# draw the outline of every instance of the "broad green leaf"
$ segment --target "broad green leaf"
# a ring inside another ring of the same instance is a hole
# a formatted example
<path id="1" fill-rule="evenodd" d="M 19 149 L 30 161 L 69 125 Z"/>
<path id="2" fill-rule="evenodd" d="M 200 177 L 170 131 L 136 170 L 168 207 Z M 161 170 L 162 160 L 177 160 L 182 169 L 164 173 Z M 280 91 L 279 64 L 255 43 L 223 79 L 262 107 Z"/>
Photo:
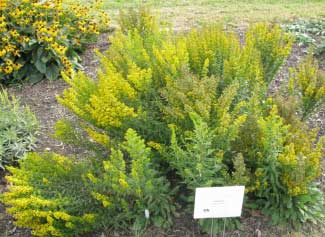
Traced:
<path id="1" fill-rule="evenodd" d="M 47 67 L 46 73 L 45 71 L 46 78 L 50 80 L 54 80 L 58 78 L 59 74 L 59 67 L 53 63 L 51 64 Z"/>

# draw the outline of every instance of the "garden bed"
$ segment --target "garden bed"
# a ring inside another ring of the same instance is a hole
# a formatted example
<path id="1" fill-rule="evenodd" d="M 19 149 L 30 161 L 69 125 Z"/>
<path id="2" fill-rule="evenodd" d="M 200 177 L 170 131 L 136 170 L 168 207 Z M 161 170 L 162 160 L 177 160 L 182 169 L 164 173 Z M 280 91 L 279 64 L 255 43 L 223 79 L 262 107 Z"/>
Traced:
<path id="1" fill-rule="evenodd" d="M 37 149 L 38 152 L 49 151 L 65 155 L 73 154 L 77 155 L 84 155 L 84 151 L 64 144 L 54 139 L 51 135 L 54 131 L 53 129 L 55 122 L 62 118 L 69 118 L 74 119 L 74 116 L 65 109 L 61 104 L 57 103 L 56 96 L 62 94 L 62 92 L 67 86 L 63 80 L 52 81 L 45 80 L 35 85 L 24 85 L 18 88 L 10 88 L 9 93 L 14 94 L 23 103 L 27 104 L 36 115 L 41 124 L 41 129 L 38 137 L 39 141 Z M 250 213 L 244 212 L 244 216 L 250 217 L 243 217 L 243 230 L 230 233 L 226 236 L 260 236 L 260 232 L 264 236 L 278 236 L 287 234 L 285 228 L 272 227 L 268 226 L 260 213 L 251 211 Z M 149 229 L 146 236 L 194 236 L 199 236 L 197 226 L 192 220 L 190 216 L 183 216 L 176 219 L 173 230 L 166 232 L 155 229 Z M 93 49 L 98 47 L 101 52 L 108 46 L 107 35 L 102 35 L 101 39 L 98 44 L 91 46 L 82 56 L 82 64 L 86 73 L 92 78 L 96 78 L 96 69 L 98 65 L 98 61 L 94 55 Z M 0 204 L 0 236 L 15 237 L 27 237 L 31 236 L 29 230 L 18 228 L 13 225 L 13 219 L 5 213 L 4 205 Z M 278 89 L 283 78 L 288 78 L 288 67 L 295 66 L 306 53 L 306 49 L 301 47 L 295 46 L 288 60 L 281 70 L 272 86 L 270 90 L 271 93 Z M 313 116 L 309 122 L 312 127 L 316 126 L 320 128 L 319 134 L 325 135 L 325 108 Z M 0 193 L 4 192 L 6 188 L 6 183 L 2 175 L 0 185 Z M 314 231 L 321 233 L 325 233 L 323 227 L 317 227 L 309 226 L 305 231 L 310 227 Z M 322 70 L 325 70 L 325 66 L 322 64 Z M 325 188 L 324 178 L 323 183 L 323 188 Z"/>

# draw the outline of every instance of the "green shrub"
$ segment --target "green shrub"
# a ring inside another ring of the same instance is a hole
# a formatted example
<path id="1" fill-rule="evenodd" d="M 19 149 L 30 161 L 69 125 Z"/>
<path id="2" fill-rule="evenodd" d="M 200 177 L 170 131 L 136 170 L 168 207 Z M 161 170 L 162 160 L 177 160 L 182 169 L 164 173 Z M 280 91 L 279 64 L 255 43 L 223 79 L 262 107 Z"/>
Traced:
<path id="1" fill-rule="evenodd" d="M 305 119 L 314 112 L 324 103 L 325 99 L 325 73 L 318 71 L 318 66 L 317 62 L 313 58 L 311 54 L 299 65 L 298 70 L 292 69 L 291 72 L 291 77 L 289 81 L 289 95 L 297 97 L 300 104 L 302 117 Z"/>
<path id="2" fill-rule="evenodd" d="M 296 118 L 300 125 L 296 127 L 289 118 L 282 117 L 279 113 L 287 111 L 285 107 L 278 109 L 277 102 L 268 96 L 267 89 L 290 51 L 292 39 L 276 26 L 265 24 L 257 24 L 249 29 L 244 45 L 240 46 L 238 38 L 232 33 L 225 33 L 220 26 L 212 26 L 177 35 L 158 23 L 150 22 L 153 18 L 139 12 L 141 27 L 133 26 L 127 18 L 121 30 L 111 38 L 112 45 L 105 54 L 99 54 L 101 65 L 96 82 L 81 73 L 63 77 L 70 86 L 57 100 L 80 118 L 81 122 L 58 121 L 56 136 L 62 140 L 89 150 L 99 159 L 104 159 L 111 153 L 111 160 L 116 155 L 107 147 L 122 143 L 124 135 L 130 128 L 137 132 L 152 149 L 152 162 L 155 168 L 166 175 L 171 174 L 173 183 L 189 191 L 188 205 L 192 206 L 194 197 L 194 188 L 199 187 L 246 184 L 247 203 L 253 203 L 276 223 L 291 223 L 295 226 L 300 223 L 310 220 L 318 220 L 320 213 L 317 207 L 319 190 L 315 186 L 315 180 L 320 174 L 320 160 L 323 154 L 323 145 L 322 138 L 316 146 L 316 131 L 310 131 L 300 117 Z M 146 150 L 143 146 L 136 152 L 145 156 Z M 205 231 L 210 222 L 201 222 Z M 119 176 L 113 172 L 112 180 Z M 93 165 L 98 167 L 100 163 L 94 161 Z M 141 26 L 149 26 L 148 30 Z M 152 27 L 157 24 L 161 27 Z"/>
<path id="3" fill-rule="evenodd" d="M 28 151 L 32 151 L 36 146 L 36 142 L 37 140 L 35 136 L 37 131 L 38 125 L 36 118 L 30 111 L 28 107 L 21 107 L 15 97 L 9 97 L 6 91 L 0 91 L 0 168 L 5 170 L 5 166 L 16 164 L 18 160 L 22 159 Z"/>
<path id="4" fill-rule="evenodd" d="M 145 146 L 144 141 L 138 136 L 134 130 L 130 129 L 125 133 L 125 141 L 115 148 L 111 148 L 109 157 L 103 160 L 93 159 L 84 160 L 69 158 L 54 154 L 44 154 L 30 153 L 25 160 L 19 162 L 20 168 L 8 168 L 12 175 L 6 178 L 12 183 L 9 192 L 3 195 L 2 200 L 11 207 L 6 210 L 15 217 L 17 226 L 32 228 L 32 234 L 39 236 L 71 236 L 100 229 L 112 229 L 125 231 L 130 229 L 133 225 L 137 228 L 143 227 L 150 223 L 160 226 L 170 226 L 173 214 L 175 210 L 170 198 L 170 188 L 165 178 L 159 176 L 151 161 L 152 154 L 149 148 Z M 150 218 L 145 218 L 145 210 L 149 210 Z"/>
<path id="5" fill-rule="evenodd" d="M 315 133 L 306 133 L 306 128 L 297 129 L 284 124 L 272 99 L 267 99 L 267 88 L 290 51 L 291 39 L 276 26 L 258 24 L 248 31 L 245 45 L 241 48 L 234 34 L 224 33 L 219 26 L 212 26 L 183 35 L 175 36 L 167 31 L 150 32 L 150 41 L 137 30 L 129 30 L 127 35 L 119 33 L 112 39 L 113 47 L 108 50 L 107 57 L 102 55 L 102 71 L 99 75 L 99 83 L 94 83 L 80 74 L 73 79 L 65 78 L 72 86 L 59 101 L 91 123 L 105 130 L 119 139 L 121 131 L 131 127 L 139 132 L 169 163 L 190 190 L 198 186 L 216 185 L 218 179 L 222 185 L 231 184 L 235 157 L 241 154 L 244 159 L 243 163 L 249 172 L 247 176 L 247 191 L 263 210 L 272 209 L 272 213 L 280 211 L 285 214 L 278 200 L 290 200 L 309 193 L 308 187 L 319 174 L 321 151 L 313 146 Z M 292 216 L 280 214 L 279 218 L 273 218 L 275 222 L 289 221 Z M 175 135 L 170 145 L 170 136 L 166 129 L 170 123 Z M 214 161 L 216 156 L 222 168 L 217 169 L 209 163 Z M 87 85 L 92 84 L 86 88 L 96 88 L 91 91 L 83 89 L 80 85 Z M 201 126 L 206 127 L 207 134 L 197 129 Z M 200 172 L 205 174 L 200 182 Z"/>
<path id="6" fill-rule="evenodd" d="M 195 188 L 200 187 L 210 187 L 230 185 L 243 185 L 248 184 L 249 178 L 242 155 L 240 153 L 232 158 L 230 162 L 233 168 L 231 172 L 226 164 L 224 154 L 228 147 L 230 142 L 234 140 L 237 136 L 238 127 L 245 123 L 246 116 L 232 117 L 230 126 L 222 131 L 224 124 L 220 124 L 219 127 L 209 127 L 207 123 L 203 121 L 201 117 L 194 113 L 189 113 L 194 125 L 193 132 L 190 132 L 183 137 L 182 141 L 186 141 L 184 145 L 183 143 L 178 144 L 176 132 L 177 128 L 174 124 L 170 126 L 172 132 L 170 149 L 167 153 L 168 160 L 172 168 L 176 170 L 177 174 L 181 177 L 181 182 L 186 184 L 186 187 L 190 190 L 192 194 L 195 193 Z M 205 232 L 210 232 L 217 233 L 222 231 L 223 227 L 223 220 L 214 220 L 213 225 L 211 219 L 204 219 L 199 222 Z M 238 227 L 238 219 L 228 221 L 227 226 L 229 228 Z M 191 207 L 194 203 L 194 195 L 190 195 L 187 200 Z"/>
<path id="7" fill-rule="evenodd" d="M 279 27 L 266 24 L 257 24 L 248 30 L 245 44 L 241 48 L 238 40 L 234 34 L 223 32 L 219 26 L 212 26 L 181 35 L 174 35 L 168 31 L 157 31 L 149 30 L 151 36 L 143 35 L 136 29 L 128 29 L 127 34 L 117 33 L 112 40 L 113 44 L 105 55 L 101 55 L 102 67 L 97 84 L 79 73 L 72 78 L 65 78 L 71 86 L 58 100 L 88 122 L 104 130 L 119 140 L 123 131 L 130 127 L 138 131 L 157 152 L 157 160 L 166 160 L 171 168 L 180 176 L 180 183 L 185 183 L 188 189 L 192 190 L 196 187 L 201 186 L 236 184 L 235 170 L 236 157 L 243 157 L 240 173 L 245 175 L 246 190 L 249 194 L 250 200 L 257 203 L 258 207 L 270 215 L 275 223 L 291 221 L 295 224 L 318 216 L 320 212 L 313 212 L 309 215 L 301 214 L 304 207 L 312 211 L 318 200 L 310 188 L 320 173 L 320 159 L 322 155 L 322 143 L 314 147 L 316 132 L 309 132 L 306 126 L 299 127 L 286 124 L 279 114 L 275 101 L 268 97 L 267 89 L 290 51 L 292 40 L 287 34 L 282 33 Z M 305 196 L 310 198 L 306 207 L 302 205 Z M 168 126 L 172 128 L 172 138 L 168 130 Z"/>
<path id="8" fill-rule="evenodd" d="M 1 39 L 0 46 L 0 83 L 15 83 L 25 79 L 35 82 L 45 78 L 53 80 L 59 77 L 61 69 L 70 74 L 73 69 L 77 67 L 79 58 L 78 53 L 84 49 L 85 45 L 95 40 L 102 24 L 108 25 L 108 20 L 107 15 L 99 10 L 96 2 L 82 6 L 64 1 L 15 0 L 13 1 L 2 0 L 0 8 L 0 35 Z M 93 9 L 98 9 L 95 13 Z"/>
<path id="9" fill-rule="evenodd" d="M 135 30 L 139 32 L 142 36 L 144 38 L 148 38 L 149 35 L 160 31 L 160 25 L 157 20 L 159 20 L 157 16 L 153 15 L 149 9 L 145 7 L 140 7 L 142 8 L 136 9 L 130 8 L 130 9 L 126 11 L 124 10 L 120 10 L 118 21 L 120 27 L 121 33 L 122 31 L 125 35 L 126 34 Z"/>
<path id="10" fill-rule="evenodd" d="M 291 49 L 293 41 L 289 35 L 282 32 L 279 26 L 268 25 L 262 24 L 257 24 L 252 30 L 248 31 L 246 37 L 246 41 L 247 45 L 252 44 L 252 47 L 257 49 L 260 54 L 262 64 L 264 80 L 269 83 L 273 80 L 279 68 L 283 63 Z"/>
<path id="11" fill-rule="evenodd" d="M 272 217 L 273 223 L 279 223 L 286 222 L 296 226 L 307 220 L 315 220 L 322 213 L 316 208 L 321 192 L 314 189 L 316 179 L 320 174 L 320 160 L 323 154 L 322 148 L 324 144 L 322 139 L 315 148 L 314 144 L 316 136 L 315 131 L 309 131 L 304 124 L 300 123 L 300 127 L 285 125 L 283 120 L 278 113 L 277 106 L 273 105 L 271 109 L 266 116 L 253 119 L 247 125 L 252 137 L 256 142 L 250 141 L 250 146 L 248 150 L 244 143 L 240 150 L 246 159 L 246 166 L 252 173 L 252 181 L 247 190 L 255 195 L 254 200 L 265 213 Z M 246 131 L 243 128 L 242 132 Z"/>

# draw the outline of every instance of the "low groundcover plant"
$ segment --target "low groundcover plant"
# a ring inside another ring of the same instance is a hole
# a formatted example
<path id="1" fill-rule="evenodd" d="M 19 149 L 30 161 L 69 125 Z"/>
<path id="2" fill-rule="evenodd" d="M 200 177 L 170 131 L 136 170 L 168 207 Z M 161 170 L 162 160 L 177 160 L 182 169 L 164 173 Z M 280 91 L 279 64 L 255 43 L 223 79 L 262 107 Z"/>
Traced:
<path id="1" fill-rule="evenodd" d="M 8 93 L 4 90 L 0 92 L 0 169 L 5 170 L 6 166 L 17 164 L 19 160 L 24 158 L 27 152 L 32 151 L 35 149 L 37 141 L 36 136 L 38 129 L 38 122 L 34 114 L 30 111 L 28 107 L 20 105 L 19 101 L 13 96 L 8 96 Z"/>

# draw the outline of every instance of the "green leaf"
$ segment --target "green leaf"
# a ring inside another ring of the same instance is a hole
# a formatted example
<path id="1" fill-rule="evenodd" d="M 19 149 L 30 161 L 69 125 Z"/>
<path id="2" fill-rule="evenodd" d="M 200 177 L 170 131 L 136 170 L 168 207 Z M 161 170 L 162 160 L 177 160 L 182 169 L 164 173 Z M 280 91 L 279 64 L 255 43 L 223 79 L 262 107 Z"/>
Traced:
<path id="1" fill-rule="evenodd" d="M 24 49 L 27 50 L 32 50 L 37 47 L 38 43 L 37 40 L 33 39 L 29 41 L 28 44 L 26 44 Z"/>
<path id="2" fill-rule="evenodd" d="M 59 74 L 59 67 L 55 64 L 54 63 L 50 64 L 47 68 L 46 73 L 45 71 L 46 78 L 50 80 L 54 80 L 58 78 Z"/>
<path id="3" fill-rule="evenodd" d="M 34 64 L 36 68 L 37 68 L 40 73 L 45 74 L 47 70 L 46 71 L 47 67 L 46 69 L 46 63 L 45 63 L 38 59 Z"/>
<path id="4" fill-rule="evenodd" d="M 52 57 L 53 56 L 49 53 L 43 53 L 41 57 L 41 61 L 44 63 L 47 63 Z"/>
<path id="5" fill-rule="evenodd" d="M 29 75 L 32 70 L 32 68 L 33 68 L 35 67 L 28 63 L 26 64 L 15 74 L 14 75 L 16 80 L 22 80 Z"/>
<path id="6" fill-rule="evenodd" d="M 43 47 L 39 47 L 37 50 L 36 57 L 37 55 L 37 59 L 38 61 L 41 57 L 43 53 L 44 52 Z"/>
<path id="7" fill-rule="evenodd" d="M 37 71 L 33 71 L 35 72 L 29 76 L 28 79 L 32 84 L 35 84 L 41 81 L 44 77 L 45 76 L 41 73 Z"/>

